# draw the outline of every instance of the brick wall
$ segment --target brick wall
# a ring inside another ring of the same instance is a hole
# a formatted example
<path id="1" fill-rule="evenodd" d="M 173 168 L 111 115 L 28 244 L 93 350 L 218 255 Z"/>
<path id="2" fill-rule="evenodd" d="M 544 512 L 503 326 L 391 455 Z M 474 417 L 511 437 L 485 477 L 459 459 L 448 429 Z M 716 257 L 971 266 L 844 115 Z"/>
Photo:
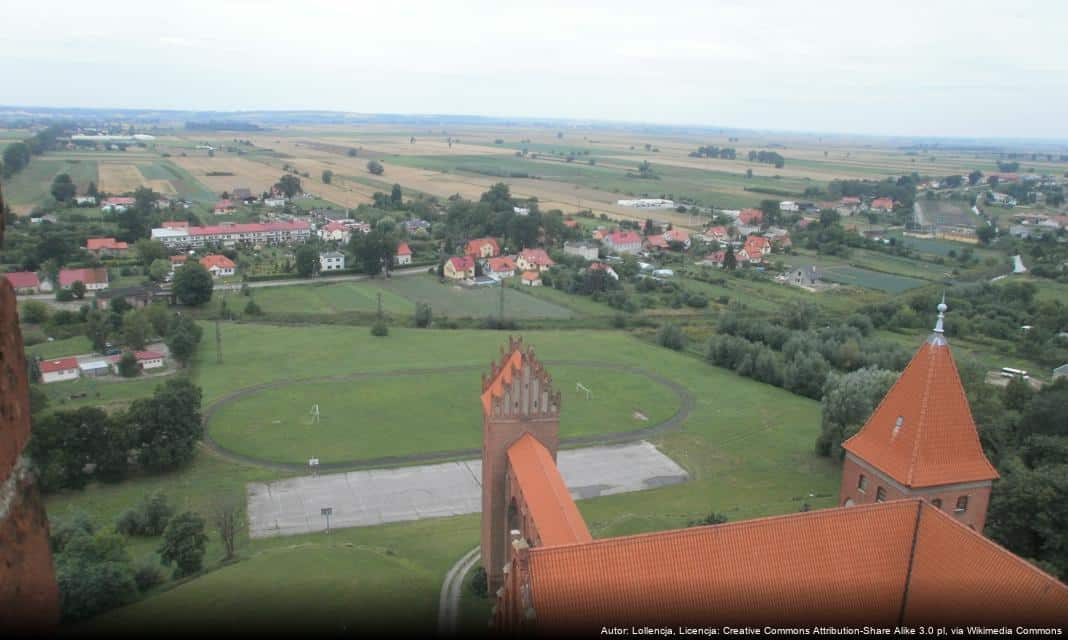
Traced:
<path id="1" fill-rule="evenodd" d="M 0 634 L 16 632 L 48 631 L 56 625 L 59 615 L 59 599 L 49 543 L 48 521 L 28 461 L 23 452 L 30 434 L 29 387 L 26 362 L 16 312 L 16 302 L 13 289 L 5 278 L 0 277 Z"/>

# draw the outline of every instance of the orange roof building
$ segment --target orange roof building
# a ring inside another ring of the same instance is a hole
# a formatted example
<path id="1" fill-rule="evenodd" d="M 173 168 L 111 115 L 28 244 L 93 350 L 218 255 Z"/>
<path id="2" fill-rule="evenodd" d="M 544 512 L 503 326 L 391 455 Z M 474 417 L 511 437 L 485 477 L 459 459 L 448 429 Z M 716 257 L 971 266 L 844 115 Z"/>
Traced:
<path id="1" fill-rule="evenodd" d="M 486 237 L 468 241 L 465 250 L 465 256 L 479 259 L 499 256 L 501 252 L 496 239 L 491 237 Z"/>
<path id="2" fill-rule="evenodd" d="M 598 634 L 604 628 L 748 625 L 796 626 L 999 625 L 1057 626 L 1068 624 L 1068 586 L 981 535 L 991 481 L 998 476 L 983 454 L 953 360 L 942 331 L 945 304 L 941 304 L 938 325 L 862 430 L 846 443 L 842 507 L 679 530 L 593 540 L 555 464 L 560 404 L 548 375 L 529 349 L 513 339 L 483 380 L 482 409 L 484 414 L 482 556 L 491 593 L 498 593 L 492 623 L 499 632 L 535 631 L 543 635 Z M 849 465 L 869 475 L 860 498 L 852 490 L 859 481 Z"/>

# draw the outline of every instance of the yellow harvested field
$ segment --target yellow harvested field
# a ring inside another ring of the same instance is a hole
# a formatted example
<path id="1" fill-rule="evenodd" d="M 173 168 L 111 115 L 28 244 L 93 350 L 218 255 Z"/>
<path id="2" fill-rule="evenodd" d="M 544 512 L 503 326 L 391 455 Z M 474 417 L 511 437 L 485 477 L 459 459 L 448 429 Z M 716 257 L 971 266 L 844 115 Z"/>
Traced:
<path id="1" fill-rule="evenodd" d="M 147 180 L 136 165 L 120 163 L 101 162 L 98 166 L 100 189 L 110 193 L 126 193 L 135 191 L 139 187 L 148 187 L 161 194 L 173 195 L 177 192 L 168 180 Z"/>

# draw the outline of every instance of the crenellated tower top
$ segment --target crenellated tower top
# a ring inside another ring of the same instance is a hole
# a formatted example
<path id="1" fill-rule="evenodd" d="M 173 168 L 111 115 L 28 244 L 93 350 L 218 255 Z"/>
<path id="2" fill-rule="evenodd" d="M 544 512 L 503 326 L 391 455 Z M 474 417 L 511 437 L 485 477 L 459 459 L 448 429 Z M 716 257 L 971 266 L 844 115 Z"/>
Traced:
<path id="1" fill-rule="evenodd" d="M 482 404 L 484 417 L 528 418 L 555 417 L 559 415 L 560 403 L 560 393 L 553 390 L 551 377 L 537 357 L 532 346 L 525 346 L 522 339 L 509 336 L 507 348 L 502 345 L 499 360 L 491 363 L 489 375 L 482 374 Z"/>

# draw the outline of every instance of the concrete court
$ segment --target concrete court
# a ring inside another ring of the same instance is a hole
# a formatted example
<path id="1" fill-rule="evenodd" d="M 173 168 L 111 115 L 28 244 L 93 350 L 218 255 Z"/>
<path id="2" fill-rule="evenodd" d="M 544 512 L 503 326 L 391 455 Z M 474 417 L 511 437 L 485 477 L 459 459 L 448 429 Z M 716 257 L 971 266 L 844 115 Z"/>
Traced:
<path id="1" fill-rule="evenodd" d="M 481 504 L 481 460 L 469 460 L 449 463 L 292 478 L 269 483 L 251 483 L 247 485 L 250 534 L 253 538 L 302 534 L 326 530 L 326 520 L 321 514 L 321 507 L 331 507 L 330 528 L 354 527 L 480 512 Z M 558 466 L 573 497 L 579 499 L 643 490 L 683 482 L 689 477 L 682 468 L 648 442 L 559 451 Z"/>

